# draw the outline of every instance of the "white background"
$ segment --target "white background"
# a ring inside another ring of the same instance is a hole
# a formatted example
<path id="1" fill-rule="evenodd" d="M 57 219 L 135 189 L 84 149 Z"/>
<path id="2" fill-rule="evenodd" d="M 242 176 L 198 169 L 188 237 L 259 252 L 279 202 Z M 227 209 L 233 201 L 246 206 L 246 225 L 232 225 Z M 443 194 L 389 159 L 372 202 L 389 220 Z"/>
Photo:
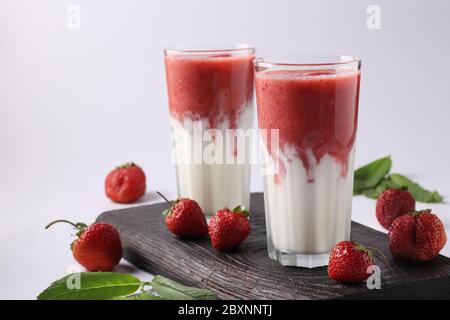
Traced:
<path id="1" fill-rule="evenodd" d="M 155 201 L 154 189 L 175 197 L 175 172 L 171 163 L 167 100 L 161 47 L 168 44 L 187 43 L 247 42 L 257 45 L 259 55 L 278 53 L 339 53 L 360 56 L 363 61 L 359 125 L 356 162 L 357 166 L 388 154 L 393 156 L 394 170 L 408 175 L 424 185 L 450 196 L 449 106 L 450 36 L 450 1 L 388 1 L 376 0 L 330 1 L 192 0 L 188 1 L 44 0 L 0 0 L 0 298 L 33 298 L 52 281 L 64 275 L 74 263 L 69 250 L 71 228 L 61 225 L 44 232 L 44 225 L 55 217 L 90 222 L 103 211 L 124 206 L 111 203 L 104 195 L 103 184 L 105 175 L 118 164 L 132 160 L 141 165 L 147 173 L 149 193 L 143 201 Z M 374 214 L 374 201 L 355 197 L 353 219 L 379 229 Z M 368 30 L 366 8 L 372 4 L 381 7 L 381 30 Z M 68 30 L 66 9 L 72 3 L 81 7 L 81 29 Z M 450 204 L 419 206 L 432 208 L 443 220 L 450 235 Z M 253 169 L 252 190 L 262 190 L 258 169 Z M 442 253 L 450 256 L 450 243 Z"/>

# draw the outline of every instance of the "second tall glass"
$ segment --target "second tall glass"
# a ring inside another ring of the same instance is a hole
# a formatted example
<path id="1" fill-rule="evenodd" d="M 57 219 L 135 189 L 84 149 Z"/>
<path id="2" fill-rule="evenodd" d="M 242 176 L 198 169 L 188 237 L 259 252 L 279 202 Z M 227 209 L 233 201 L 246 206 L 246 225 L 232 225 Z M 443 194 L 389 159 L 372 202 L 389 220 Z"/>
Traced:
<path id="1" fill-rule="evenodd" d="M 269 257 L 285 265 L 312 267 L 327 265 L 330 251 L 337 242 L 350 239 L 351 212 L 353 185 L 353 170 L 354 146 L 356 134 L 360 75 L 360 60 L 346 56 L 308 55 L 295 55 L 290 56 L 257 59 L 255 63 L 258 118 L 261 133 L 267 131 L 262 137 L 262 151 L 267 163 L 272 163 L 272 170 L 267 172 L 264 178 L 265 186 L 264 191 Z"/>
<path id="2" fill-rule="evenodd" d="M 173 159 L 176 163 L 178 193 L 179 197 L 188 197 L 197 201 L 207 215 L 212 215 L 219 209 L 226 207 L 233 208 L 238 205 L 249 207 L 250 163 L 248 143 L 240 144 L 236 134 L 243 130 L 251 129 L 253 114 L 253 64 L 255 48 L 247 45 L 208 45 L 196 47 L 169 47 L 164 50 L 171 126 L 173 138 Z"/>

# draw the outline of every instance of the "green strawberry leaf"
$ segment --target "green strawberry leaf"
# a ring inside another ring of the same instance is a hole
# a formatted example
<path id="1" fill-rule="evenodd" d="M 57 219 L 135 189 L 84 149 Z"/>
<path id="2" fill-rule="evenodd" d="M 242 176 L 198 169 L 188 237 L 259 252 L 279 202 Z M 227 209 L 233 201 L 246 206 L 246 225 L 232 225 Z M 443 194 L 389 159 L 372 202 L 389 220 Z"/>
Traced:
<path id="1" fill-rule="evenodd" d="M 354 173 L 354 195 L 363 194 L 364 189 L 369 189 L 374 188 L 378 185 L 389 172 L 392 165 L 392 161 L 390 156 L 389 156 L 376 160 L 358 169 Z"/>
<path id="2" fill-rule="evenodd" d="M 246 210 L 244 206 L 238 205 L 240 206 L 235 207 L 232 211 L 236 213 L 240 214 L 248 218 L 250 216 L 250 212 L 247 210 Z"/>
<path id="3" fill-rule="evenodd" d="M 124 169 L 134 166 L 136 166 L 136 164 L 132 162 L 128 162 L 126 163 L 125 163 L 117 167 L 119 169 Z"/>
<path id="4" fill-rule="evenodd" d="M 37 297 L 38 300 L 107 300 L 131 294 L 138 290 L 142 284 L 140 280 L 133 275 L 109 272 L 97 272 L 93 273 L 87 272 L 73 273 L 54 282 Z"/>
<path id="5" fill-rule="evenodd" d="M 422 214 L 427 213 L 429 214 L 433 212 L 432 211 L 431 209 L 426 209 L 422 210 L 417 210 L 412 212 L 412 214 L 415 218 L 416 217 Z"/>
<path id="6" fill-rule="evenodd" d="M 162 276 L 157 275 L 150 283 L 154 292 L 156 292 L 160 297 L 164 299 L 177 300 L 213 300 L 218 299 L 216 295 L 212 292 L 210 290 L 184 286 L 174 281 L 169 279 Z"/>
<path id="7" fill-rule="evenodd" d="M 373 256 L 373 254 L 371 250 L 369 250 L 363 245 L 357 242 L 353 241 L 352 240 L 353 246 L 354 244 L 355 249 L 361 252 L 366 253 L 371 261 L 374 261 Z"/>
<path id="8" fill-rule="evenodd" d="M 438 203 L 443 201 L 443 197 L 436 191 L 430 191 L 424 188 L 417 183 L 414 182 L 408 178 L 398 173 L 394 173 L 389 176 L 389 179 L 394 187 L 399 189 L 402 188 L 406 189 L 412 194 L 416 201 L 427 203 Z"/>

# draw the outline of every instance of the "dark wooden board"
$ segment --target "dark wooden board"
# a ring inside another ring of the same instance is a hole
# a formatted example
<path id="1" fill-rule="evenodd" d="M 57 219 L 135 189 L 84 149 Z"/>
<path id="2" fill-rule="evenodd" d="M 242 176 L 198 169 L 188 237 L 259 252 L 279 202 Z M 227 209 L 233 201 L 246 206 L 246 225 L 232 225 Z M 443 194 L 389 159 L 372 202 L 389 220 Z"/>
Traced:
<path id="1" fill-rule="evenodd" d="M 386 267 L 380 262 L 382 282 L 380 290 L 369 290 L 365 283 L 354 285 L 340 284 L 328 278 L 326 267 L 313 269 L 290 267 L 284 267 L 268 258 L 267 252 L 263 198 L 261 193 L 254 193 L 251 199 L 252 223 L 252 233 L 239 248 L 229 253 L 218 253 L 211 246 L 208 239 L 202 240 L 186 240 L 175 237 L 166 229 L 161 212 L 166 208 L 166 204 L 162 203 L 106 212 L 100 215 L 97 220 L 113 224 L 120 232 L 124 248 L 124 257 L 133 264 L 151 273 L 164 275 L 187 285 L 210 288 L 222 299 L 430 299 L 435 298 L 450 299 L 450 259 L 441 255 L 427 264 L 409 264 L 394 259 L 389 253 L 386 235 L 357 223 L 352 223 L 352 239 L 383 250 L 389 260 Z"/>

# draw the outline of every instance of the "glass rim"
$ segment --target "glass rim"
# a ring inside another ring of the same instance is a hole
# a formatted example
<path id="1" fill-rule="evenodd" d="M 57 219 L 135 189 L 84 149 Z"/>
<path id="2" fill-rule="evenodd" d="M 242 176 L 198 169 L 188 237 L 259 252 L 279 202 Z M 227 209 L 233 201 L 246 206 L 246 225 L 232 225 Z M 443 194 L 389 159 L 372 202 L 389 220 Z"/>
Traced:
<path id="1" fill-rule="evenodd" d="M 164 47 L 163 50 L 166 55 L 191 55 L 202 54 L 200 55 L 227 53 L 246 53 L 253 54 L 257 48 L 255 46 L 245 43 L 228 43 L 223 44 L 217 43 L 199 43 L 201 44 L 183 45 L 169 45 Z"/>
<path id="2" fill-rule="evenodd" d="M 336 66 L 336 67 L 355 64 L 360 64 L 362 60 L 356 56 L 336 54 L 285 54 L 281 55 L 273 55 L 269 56 L 257 57 L 254 61 L 254 66 L 264 66 L 268 67 L 272 66 L 289 67 L 325 67 L 323 66 L 331 67 Z"/>

